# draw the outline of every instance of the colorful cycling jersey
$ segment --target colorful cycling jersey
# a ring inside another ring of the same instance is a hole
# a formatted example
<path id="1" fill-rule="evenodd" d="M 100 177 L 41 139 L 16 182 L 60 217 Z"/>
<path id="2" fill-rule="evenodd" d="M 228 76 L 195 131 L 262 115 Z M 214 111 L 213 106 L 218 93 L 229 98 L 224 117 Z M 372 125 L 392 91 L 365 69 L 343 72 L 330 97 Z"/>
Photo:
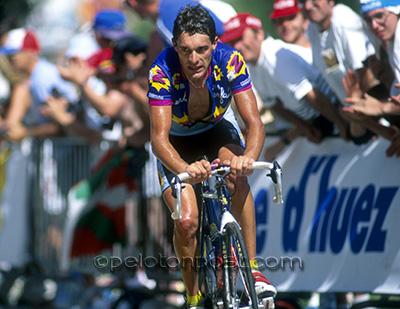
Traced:
<path id="1" fill-rule="evenodd" d="M 205 118 L 200 121 L 193 122 L 189 120 L 188 107 L 190 91 L 190 86 L 181 69 L 178 56 L 173 47 L 168 47 L 157 57 L 152 66 L 149 73 L 149 87 L 148 96 L 150 105 L 172 105 L 172 122 L 170 134 L 175 135 L 188 135 L 197 134 L 206 130 L 213 126 L 220 120 L 231 116 L 230 102 L 233 94 L 251 88 L 251 81 L 246 64 L 241 54 L 236 50 L 228 46 L 218 42 L 217 47 L 213 52 L 208 76 L 206 80 L 206 84 L 210 92 L 210 97 L 211 103 L 210 112 Z"/>

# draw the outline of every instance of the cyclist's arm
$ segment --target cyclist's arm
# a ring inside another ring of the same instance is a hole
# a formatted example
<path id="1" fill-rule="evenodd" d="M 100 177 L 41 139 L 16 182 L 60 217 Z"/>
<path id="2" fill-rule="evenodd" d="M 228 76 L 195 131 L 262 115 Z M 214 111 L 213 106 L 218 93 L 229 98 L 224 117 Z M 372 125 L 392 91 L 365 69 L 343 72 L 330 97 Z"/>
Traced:
<path id="1" fill-rule="evenodd" d="M 244 91 L 236 93 L 234 95 L 235 102 L 239 113 L 245 125 L 246 149 L 244 153 L 244 156 L 248 157 L 255 161 L 257 160 L 259 156 L 263 146 L 264 140 L 265 135 L 264 126 L 261 120 L 257 106 L 256 98 L 252 89 L 249 89 Z"/>
<path id="2" fill-rule="evenodd" d="M 193 182 L 204 180 L 211 176 L 211 170 L 210 163 L 205 160 L 198 161 L 191 164 L 190 165 L 182 159 L 177 151 L 169 141 L 169 134 L 171 127 L 172 111 L 170 106 L 164 106 L 150 105 L 151 131 L 151 143 L 153 151 L 156 156 L 169 170 L 175 174 L 179 174 L 187 171 L 194 180 Z"/>

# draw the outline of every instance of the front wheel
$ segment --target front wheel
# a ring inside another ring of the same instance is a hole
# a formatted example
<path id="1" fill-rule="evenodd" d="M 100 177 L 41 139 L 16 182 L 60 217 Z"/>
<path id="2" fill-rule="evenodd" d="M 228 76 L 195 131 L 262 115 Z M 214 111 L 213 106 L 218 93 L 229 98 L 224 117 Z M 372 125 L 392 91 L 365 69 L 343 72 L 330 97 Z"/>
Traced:
<path id="1" fill-rule="evenodd" d="M 258 309 L 258 298 L 256 293 L 247 250 L 245 244 L 244 239 L 239 226 L 237 222 L 229 222 L 225 227 L 225 232 L 224 236 L 225 244 L 225 251 L 222 255 L 224 259 L 227 258 L 224 262 L 229 266 L 225 268 L 224 275 L 224 280 L 225 284 L 224 289 L 224 296 L 225 300 L 224 305 L 225 308 L 241 308 Z"/>

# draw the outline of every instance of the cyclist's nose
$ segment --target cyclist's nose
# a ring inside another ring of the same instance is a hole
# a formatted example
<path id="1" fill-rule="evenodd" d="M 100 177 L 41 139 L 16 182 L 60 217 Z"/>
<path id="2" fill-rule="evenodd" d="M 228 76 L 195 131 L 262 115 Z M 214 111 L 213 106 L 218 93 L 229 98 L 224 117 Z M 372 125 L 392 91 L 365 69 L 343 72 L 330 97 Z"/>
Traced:
<path id="1" fill-rule="evenodd" d="M 189 56 L 189 62 L 195 64 L 199 61 L 199 57 L 197 53 L 194 50 Z"/>

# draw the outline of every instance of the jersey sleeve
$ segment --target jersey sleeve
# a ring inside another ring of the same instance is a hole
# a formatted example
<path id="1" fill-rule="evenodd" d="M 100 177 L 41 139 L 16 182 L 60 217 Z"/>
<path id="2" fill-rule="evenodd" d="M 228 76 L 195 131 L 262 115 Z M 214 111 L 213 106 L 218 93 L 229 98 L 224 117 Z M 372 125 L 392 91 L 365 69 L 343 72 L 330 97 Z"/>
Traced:
<path id="1" fill-rule="evenodd" d="M 165 69 L 163 70 L 162 66 L 156 63 L 154 63 L 150 69 L 149 74 L 149 88 L 147 95 L 149 99 L 149 105 L 172 105 L 171 94 L 171 81 L 168 74 Z"/>
<path id="2" fill-rule="evenodd" d="M 225 56 L 226 61 L 226 76 L 231 87 L 232 93 L 240 92 L 248 89 L 252 87 L 251 79 L 249 73 L 247 66 L 242 55 L 237 50 L 233 50 Z"/>

